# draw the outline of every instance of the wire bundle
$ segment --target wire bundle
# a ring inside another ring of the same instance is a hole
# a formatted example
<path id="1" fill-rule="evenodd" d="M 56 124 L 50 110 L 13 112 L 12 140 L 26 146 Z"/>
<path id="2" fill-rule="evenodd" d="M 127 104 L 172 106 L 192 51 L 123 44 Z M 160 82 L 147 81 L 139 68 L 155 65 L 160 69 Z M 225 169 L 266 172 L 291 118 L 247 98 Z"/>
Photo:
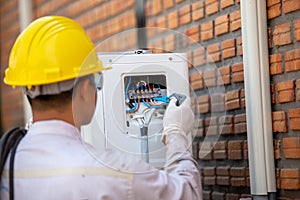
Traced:
<path id="1" fill-rule="evenodd" d="M 126 110 L 127 113 L 133 113 L 135 112 L 139 109 L 141 101 L 147 108 L 158 108 L 156 109 L 162 108 L 162 103 L 168 103 L 169 101 L 167 96 L 162 96 L 161 91 L 161 89 L 165 89 L 165 87 L 157 83 L 146 83 L 146 81 L 142 80 L 138 81 L 136 85 L 136 86 L 131 89 L 133 90 L 129 90 L 129 88 L 131 84 L 131 77 L 129 77 L 125 90 L 125 96 L 127 104 L 128 105 L 130 109 Z"/>
<path id="2" fill-rule="evenodd" d="M 18 127 L 13 129 L 12 129 L 2 136 L 1 140 L 0 141 L 0 171 L 1 175 L 0 182 L 2 181 L 2 175 L 6 161 L 10 153 L 11 153 L 10 157 L 9 166 L 9 186 L 10 200 L 14 200 L 14 190 L 13 179 L 14 161 L 15 155 L 17 148 L 18 145 L 21 140 L 26 134 L 27 130 L 26 130 L 22 128 Z"/>

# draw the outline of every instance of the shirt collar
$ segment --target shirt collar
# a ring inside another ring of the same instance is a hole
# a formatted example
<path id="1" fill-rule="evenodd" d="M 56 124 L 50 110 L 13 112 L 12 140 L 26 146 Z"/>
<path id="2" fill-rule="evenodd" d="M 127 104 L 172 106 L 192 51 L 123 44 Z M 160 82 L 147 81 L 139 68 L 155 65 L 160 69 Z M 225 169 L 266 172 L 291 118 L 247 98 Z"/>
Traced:
<path id="1" fill-rule="evenodd" d="M 78 129 L 74 126 L 64 121 L 60 120 L 47 120 L 43 121 L 38 121 L 33 123 L 30 127 L 27 133 L 32 135 L 35 134 L 57 134 L 70 136 L 74 137 L 75 136 L 79 137 L 80 135 L 80 133 Z"/>

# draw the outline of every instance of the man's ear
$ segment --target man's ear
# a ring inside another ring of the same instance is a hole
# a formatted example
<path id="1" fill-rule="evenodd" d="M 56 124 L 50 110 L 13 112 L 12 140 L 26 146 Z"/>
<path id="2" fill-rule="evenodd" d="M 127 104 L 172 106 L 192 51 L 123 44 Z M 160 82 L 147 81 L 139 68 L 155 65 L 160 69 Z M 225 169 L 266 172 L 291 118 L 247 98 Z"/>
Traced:
<path id="1" fill-rule="evenodd" d="M 76 93 L 77 93 L 78 97 L 79 97 L 84 100 L 88 99 L 87 98 L 87 95 L 86 95 L 89 88 L 89 79 L 84 79 L 86 80 L 82 80 L 80 84 L 78 85 Z"/>

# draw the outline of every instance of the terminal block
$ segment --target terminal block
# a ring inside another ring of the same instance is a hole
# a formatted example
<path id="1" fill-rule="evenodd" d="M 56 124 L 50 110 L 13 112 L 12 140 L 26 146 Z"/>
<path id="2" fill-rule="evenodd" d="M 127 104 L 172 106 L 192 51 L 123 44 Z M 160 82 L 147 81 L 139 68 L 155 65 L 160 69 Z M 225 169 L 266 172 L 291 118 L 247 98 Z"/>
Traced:
<path id="1" fill-rule="evenodd" d="M 125 76 L 124 79 L 125 92 L 124 90 L 126 104 L 128 108 L 126 111 L 128 113 L 136 112 L 141 108 L 140 103 L 149 108 L 160 108 L 163 103 L 167 103 L 169 101 L 167 97 L 166 75 L 160 74 L 158 75 L 139 75 Z"/>

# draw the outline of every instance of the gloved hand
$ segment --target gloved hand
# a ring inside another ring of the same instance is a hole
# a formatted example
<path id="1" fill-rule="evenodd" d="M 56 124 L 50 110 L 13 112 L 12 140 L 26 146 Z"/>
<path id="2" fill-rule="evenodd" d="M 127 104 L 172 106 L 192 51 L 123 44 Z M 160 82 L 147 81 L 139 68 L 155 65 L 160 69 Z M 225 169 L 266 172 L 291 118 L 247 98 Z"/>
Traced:
<path id="1" fill-rule="evenodd" d="M 186 139 L 186 134 L 187 134 L 191 131 L 194 126 L 194 114 L 190 106 L 190 100 L 188 97 L 180 106 L 176 106 L 176 101 L 178 101 L 174 98 L 172 98 L 165 112 L 163 120 L 163 128 L 164 126 L 162 137 L 161 139 L 163 144 L 166 144 L 166 138 L 167 138 L 169 134 L 177 133 L 182 134 Z"/>

